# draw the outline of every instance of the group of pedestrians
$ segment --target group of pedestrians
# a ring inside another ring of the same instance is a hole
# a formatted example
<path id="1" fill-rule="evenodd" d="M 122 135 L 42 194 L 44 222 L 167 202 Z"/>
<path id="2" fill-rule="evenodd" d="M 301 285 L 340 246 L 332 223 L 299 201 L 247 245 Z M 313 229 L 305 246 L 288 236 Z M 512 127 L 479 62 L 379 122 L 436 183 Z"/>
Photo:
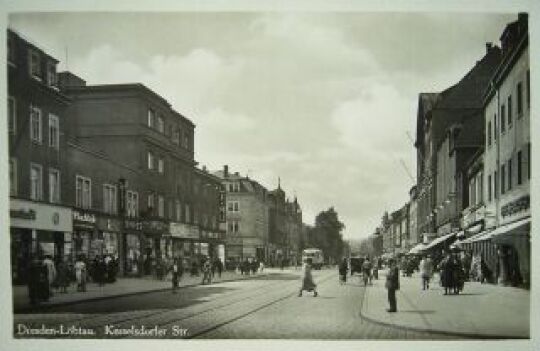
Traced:
<path id="1" fill-rule="evenodd" d="M 462 263 L 459 257 L 456 253 L 448 252 L 447 253 L 443 260 L 441 261 L 439 266 L 440 270 L 440 281 L 445 290 L 444 295 L 453 294 L 458 294 L 462 291 L 464 287 L 464 283 L 466 279 L 466 274 Z"/>
<path id="2" fill-rule="evenodd" d="M 43 257 L 36 256 L 31 261 L 28 270 L 28 294 L 31 305 L 35 305 L 39 303 L 48 301 L 56 293 L 68 293 L 68 288 L 75 282 L 77 292 L 86 292 L 86 284 L 89 278 L 94 282 L 101 286 L 107 283 L 111 283 L 116 280 L 117 268 L 117 262 L 115 258 L 111 256 L 97 256 L 89 263 L 85 260 L 83 256 L 79 256 L 75 262 L 58 259 L 55 261 L 51 255 L 46 255 Z"/>

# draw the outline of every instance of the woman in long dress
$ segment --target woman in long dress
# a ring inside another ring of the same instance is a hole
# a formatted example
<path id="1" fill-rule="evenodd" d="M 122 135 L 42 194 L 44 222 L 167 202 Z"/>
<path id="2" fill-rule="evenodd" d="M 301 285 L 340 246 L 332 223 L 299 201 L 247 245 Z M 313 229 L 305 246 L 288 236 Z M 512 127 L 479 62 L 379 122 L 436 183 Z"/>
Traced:
<path id="1" fill-rule="evenodd" d="M 313 291 L 314 293 L 314 297 L 317 297 L 318 294 L 316 290 L 316 285 L 313 279 L 312 272 L 311 274 L 312 268 L 312 259 L 310 258 L 309 257 L 303 267 L 302 276 L 302 286 L 299 292 L 299 297 L 301 297 L 303 291 Z"/>

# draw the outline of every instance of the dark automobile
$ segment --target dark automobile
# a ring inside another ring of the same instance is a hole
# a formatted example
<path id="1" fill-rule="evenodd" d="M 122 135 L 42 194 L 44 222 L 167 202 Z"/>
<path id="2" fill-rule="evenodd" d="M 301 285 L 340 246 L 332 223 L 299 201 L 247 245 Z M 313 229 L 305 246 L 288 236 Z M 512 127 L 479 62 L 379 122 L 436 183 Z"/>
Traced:
<path id="1" fill-rule="evenodd" d="M 362 273 L 362 267 L 364 260 L 364 258 L 360 257 L 352 257 L 348 260 L 350 260 L 350 273 L 352 276 L 355 272 Z"/>

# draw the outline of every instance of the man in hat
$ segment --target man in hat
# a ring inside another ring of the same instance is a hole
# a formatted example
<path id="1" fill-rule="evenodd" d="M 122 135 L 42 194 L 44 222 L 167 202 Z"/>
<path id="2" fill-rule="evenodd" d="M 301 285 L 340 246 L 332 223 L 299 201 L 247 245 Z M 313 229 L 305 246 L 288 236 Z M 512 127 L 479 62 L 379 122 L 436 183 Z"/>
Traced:
<path id="1" fill-rule="evenodd" d="M 392 313 L 397 311 L 396 290 L 399 290 L 399 270 L 397 267 L 395 259 L 391 258 L 389 261 L 389 268 L 386 279 L 386 287 L 388 291 L 388 299 L 390 308 L 386 311 Z"/>

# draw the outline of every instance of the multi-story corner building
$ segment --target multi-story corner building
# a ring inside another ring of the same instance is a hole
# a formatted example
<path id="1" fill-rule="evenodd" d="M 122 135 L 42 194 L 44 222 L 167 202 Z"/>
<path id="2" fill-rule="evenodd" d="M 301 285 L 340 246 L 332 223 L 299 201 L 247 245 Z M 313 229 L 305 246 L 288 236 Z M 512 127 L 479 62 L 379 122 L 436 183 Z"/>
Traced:
<path id="1" fill-rule="evenodd" d="M 49 255 L 56 259 L 61 258 L 66 254 L 65 243 L 69 237 L 72 226 L 72 211 L 63 204 L 68 193 L 64 188 L 66 176 L 66 140 L 65 135 L 67 118 L 66 109 L 70 100 L 58 89 L 56 68 L 58 61 L 14 31 L 7 30 L 7 70 L 9 157 L 10 201 L 10 225 L 12 276 L 15 283 L 24 283 L 27 279 L 27 268 L 33 256 Z"/>
<path id="2" fill-rule="evenodd" d="M 484 196 L 487 214 L 495 219 L 487 224 L 493 230 L 488 238 L 496 247 L 499 257 L 499 281 L 505 284 L 530 284 L 530 181 L 531 175 L 530 102 L 530 80 L 529 57 L 528 18 L 526 14 L 520 14 L 518 20 L 507 25 L 500 38 L 502 47 L 503 59 L 492 78 L 485 96 L 485 110 L 484 114 L 486 134 L 483 177 Z"/>
<path id="3" fill-rule="evenodd" d="M 418 167 L 418 184 L 419 201 L 418 218 L 420 230 L 426 234 L 428 240 L 446 235 L 459 228 L 459 218 L 462 208 L 462 199 L 459 191 L 462 187 L 462 180 L 456 180 L 458 173 L 458 167 L 462 167 L 466 161 L 476 150 L 479 146 L 476 136 L 481 139 L 482 131 L 481 127 L 482 111 L 482 93 L 488 85 L 490 79 L 501 60 L 501 50 L 495 46 L 487 43 L 485 56 L 455 85 L 438 94 L 420 94 L 417 124 L 417 137 L 415 145 L 417 149 Z M 464 129 L 464 133 L 459 133 L 460 128 Z M 441 244 L 445 241 L 436 241 Z"/>
<path id="4" fill-rule="evenodd" d="M 269 216 L 268 191 L 260 184 L 254 180 L 244 176 L 241 176 L 238 172 L 230 173 L 227 164 L 222 170 L 213 173 L 220 181 L 226 192 L 226 256 L 228 261 L 238 262 L 248 258 L 266 261 L 268 256 L 269 246 Z"/>
<path id="5" fill-rule="evenodd" d="M 207 184 L 219 184 L 208 176 L 196 171 L 194 156 L 194 126 L 192 122 L 174 110 L 166 100 L 141 84 L 88 85 L 80 78 L 68 72 L 60 73 L 61 90 L 73 100 L 67 112 L 71 116 L 67 132 L 72 135 L 78 144 L 106 155 L 114 162 L 120 163 L 139 173 L 136 190 L 139 203 L 139 217 L 133 220 L 134 225 L 125 225 L 119 239 L 119 251 L 124 253 L 122 267 L 129 271 L 130 262 L 140 251 L 145 263 L 144 273 L 149 273 L 153 261 L 179 255 L 188 260 L 196 258 L 207 251 L 209 238 L 203 238 L 211 227 L 215 229 L 212 236 L 219 237 L 219 230 L 208 224 L 212 217 L 218 218 L 217 211 L 220 191 L 212 191 L 215 206 L 204 206 L 199 203 L 205 200 L 203 187 Z M 75 204 L 77 209 L 82 210 L 81 204 Z"/>

